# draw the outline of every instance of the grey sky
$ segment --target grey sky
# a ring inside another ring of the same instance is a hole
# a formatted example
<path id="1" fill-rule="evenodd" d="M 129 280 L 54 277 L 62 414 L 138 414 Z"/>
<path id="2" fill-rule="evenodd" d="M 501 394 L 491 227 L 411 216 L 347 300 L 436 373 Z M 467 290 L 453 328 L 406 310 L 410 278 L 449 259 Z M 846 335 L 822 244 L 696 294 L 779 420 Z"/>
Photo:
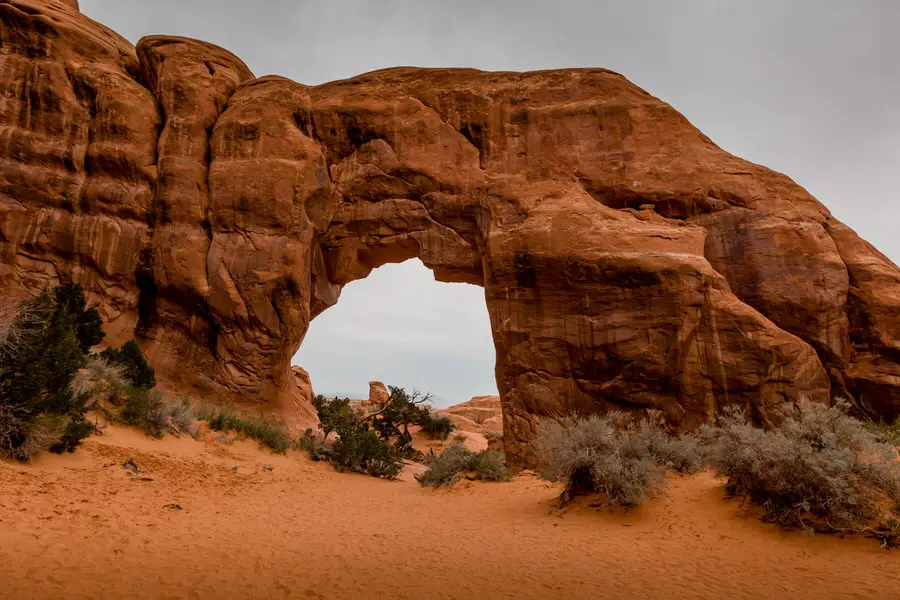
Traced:
<path id="1" fill-rule="evenodd" d="M 145 34 L 164 33 L 196 37 L 224 46 L 239 55 L 258 76 L 275 72 L 311 85 L 385 67 L 402 65 L 475 67 L 491 71 L 596 66 L 614 69 L 676 108 L 726 150 L 789 175 L 896 262 L 900 262 L 900 68 L 900 0 L 559 0 L 540 2 L 533 0 L 329 0 L 325 1 L 137 0 L 80 0 L 83 12 L 135 41 Z M 367 280 L 348 285 L 340 303 L 315 320 L 300 355 L 318 391 L 364 392 L 370 377 L 431 391 L 454 403 L 477 393 L 492 393 L 493 354 L 481 292 L 476 288 L 430 282 L 423 266 L 411 263 L 379 270 Z M 416 300 L 398 305 L 397 297 Z"/>

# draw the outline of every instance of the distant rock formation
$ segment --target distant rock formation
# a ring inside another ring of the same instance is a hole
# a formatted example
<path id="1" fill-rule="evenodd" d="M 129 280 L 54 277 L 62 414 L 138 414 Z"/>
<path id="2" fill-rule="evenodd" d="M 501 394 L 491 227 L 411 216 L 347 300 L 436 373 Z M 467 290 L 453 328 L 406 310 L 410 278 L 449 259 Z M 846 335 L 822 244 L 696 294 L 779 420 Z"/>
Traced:
<path id="1" fill-rule="evenodd" d="M 389 69 L 311 88 L 278 76 L 255 78 L 241 60 L 221 48 L 192 39 L 158 36 L 142 39 L 137 48 L 60 0 L 0 0 L 0 80 L 5 90 L 0 112 L 5 132 L 0 150 L 0 290 L 8 297 L 24 297 L 60 280 L 80 283 L 105 320 L 111 344 L 138 337 L 164 386 L 174 390 L 249 404 L 289 416 L 308 414 L 290 362 L 314 317 L 337 301 L 342 287 L 386 263 L 417 257 L 441 280 L 483 285 L 494 336 L 507 457 L 513 466 L 533 463 L 529 442 L 541 417 L 614 408 L 662 410 L 673 424 L 694 428 L 725 405 L 743 405 L 759 422 L 777 418 L 780 403 L 804 395 L 822 402 L 843 395 L 864 413 L 892 420 L 900 414 L 900 270 L 789 178 L 726 153 L 672 108 L 617 74 L 600 68 L 497 74 L 465 69 Z"/>
<path id="2" fill-rule="evenodd" d="M 481 433 L 502 431 L 502 412 L 500 396 L 475 396 L 469 401 L 440 410 L 439 412 L 453 419 L 463 430 Z"/>
<path id="3" fill-rule="evenodd" d="M 377 381 L 369 381 L 369 387 L 368 402 L 372 405 L 378 405 L 388 401 L 390 398 L 390 393 L 384 383 Z"/>

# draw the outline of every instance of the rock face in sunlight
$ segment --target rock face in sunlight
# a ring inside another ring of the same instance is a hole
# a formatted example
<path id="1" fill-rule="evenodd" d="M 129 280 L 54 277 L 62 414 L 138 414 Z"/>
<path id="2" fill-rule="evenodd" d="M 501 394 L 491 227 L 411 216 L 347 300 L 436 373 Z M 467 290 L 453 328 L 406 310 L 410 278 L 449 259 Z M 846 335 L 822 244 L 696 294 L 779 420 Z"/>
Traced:
<path id="1" fill-rule="evenodd" d="M 238 58 L 212 44 L 155 35 L 136 47 L 59 0 L 0 0 L 0 78 L 6 93 L 0 111 L 8 131 L 0 148 L 0 286 L 6 296 L 26 296 L 58 281 L 77 281 L 102 312 L 113 344 L 136 335 L 167 388 L 255 405 L 291 417 L 310 415 L 290 362 L 313 317 L 337 302 L 341 287 L 383 264 L 418 257 L 441 280 L 483 285 L 493 331 L 507 455 L 513 466 L 534 463 L 529 445 L 540 417 L 613 408 L 663 411 L 672 424 L 695 428 L 724 405 L 741 404 L 760 422 L 778 418 L 777 405 L 804 395 L 820 400 L 842 395 L 867 414 L 892 420 L 900 414 L 900 270 L 789 178 L 724 152 L 672 108 L 616 74 L 599 68 L 509 74 L 459 70 L 390 69 L 312 88 L 280 77 L 255 78 Z"/>

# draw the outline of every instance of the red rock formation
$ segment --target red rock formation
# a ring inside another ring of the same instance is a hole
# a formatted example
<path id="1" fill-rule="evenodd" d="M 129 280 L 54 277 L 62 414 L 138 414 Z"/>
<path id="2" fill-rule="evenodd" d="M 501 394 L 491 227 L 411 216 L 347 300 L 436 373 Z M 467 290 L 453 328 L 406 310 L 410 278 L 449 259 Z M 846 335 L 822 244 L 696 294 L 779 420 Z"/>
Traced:
<path id="1" fill-rule="evenodd" d="M 312 88 L 278 77 L 255 78 L 238 58 L 209 44 L 180 38 L 148 37 L 134 49 L 125 40 L 56 0 L 0 0 L 0 78 L 6 98 L 0 109 L 7 132 L 0 150 L 0 279 L 5 296 L 32 294 L 48 282 L 77 280 L 101 309 L 114 342 L 137 334 L 166 385 L 295 415 L 305 410 L 290 363 L 313 317 L 337 301 L 341 287 L 383 264 L 418 257 L 442 280 L 483 285 L 497 352 L 496 373 L 504 418 L 504 445 L 513 466 L 532 461 L 528 444 L 540 417 L 618 407 L 663 410 L 673 423 L 694 427 L 727 403 L 744 405 L 761 421 L 777 418 L 777 405 L 804 394 L 821 401 L 842 394 L 871 415 L 892 419 L 900 415 L 900 270 L 788 178 L 725 153 L 672 108 L 616 74 L 599 68 L 507 74 L 459 70 L 390 69 Z"/>
<path id="2" fill-rule="evenodd" d="M 368 404 L 374 406 L 387 402 L 390 398 L 390 393 L 384 383 L 377 381 L 370 381 L 369 385 Z"/>
<path id="3" fill-rule="evenodd" d="M 440 413 L 449 417 L 458 423 L 463 429 L 480 433 L 491 431 L 500 431 L 502 427 L 502 413 L 501 400 L 499 396 L 476 396 L 468 401 L 439 410 Z M 464 421 L 466 427 L 461 426 Z"/>

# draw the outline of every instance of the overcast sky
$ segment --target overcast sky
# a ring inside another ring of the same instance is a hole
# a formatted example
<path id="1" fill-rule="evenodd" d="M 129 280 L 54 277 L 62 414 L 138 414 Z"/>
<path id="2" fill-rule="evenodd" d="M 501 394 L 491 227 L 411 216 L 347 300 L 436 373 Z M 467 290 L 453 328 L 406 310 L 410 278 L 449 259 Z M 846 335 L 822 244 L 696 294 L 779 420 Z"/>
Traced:
<path id="1" fill-rule="evenodd" d="M 472 67 L 489 70 L 522 70 L 594 66 L 612 68 L 675 107 L 726 150 L 791 176 L 847 223 L 898 263 L 900 256 L 900 0 L 557 0 L 540 2 L 532 0 L 255 0 L 81 0 L 82 11 L 134 41 L 147 34 L 175 34 L 205 39 L 237 53 L 257 75 L 280 74 L 311 85 L 389 66 Z M 365 393 L 369 379 L 431 391 L 447 402 L 460 402 L 476 394 L 493 393 L 493 351 L 482 291 L 469 285 L 435 283 L 420 262 L 387 266 L 345 288 L 341 301 L 314 321 L 297 361 L 309 369 L 316 392 Z"/>

